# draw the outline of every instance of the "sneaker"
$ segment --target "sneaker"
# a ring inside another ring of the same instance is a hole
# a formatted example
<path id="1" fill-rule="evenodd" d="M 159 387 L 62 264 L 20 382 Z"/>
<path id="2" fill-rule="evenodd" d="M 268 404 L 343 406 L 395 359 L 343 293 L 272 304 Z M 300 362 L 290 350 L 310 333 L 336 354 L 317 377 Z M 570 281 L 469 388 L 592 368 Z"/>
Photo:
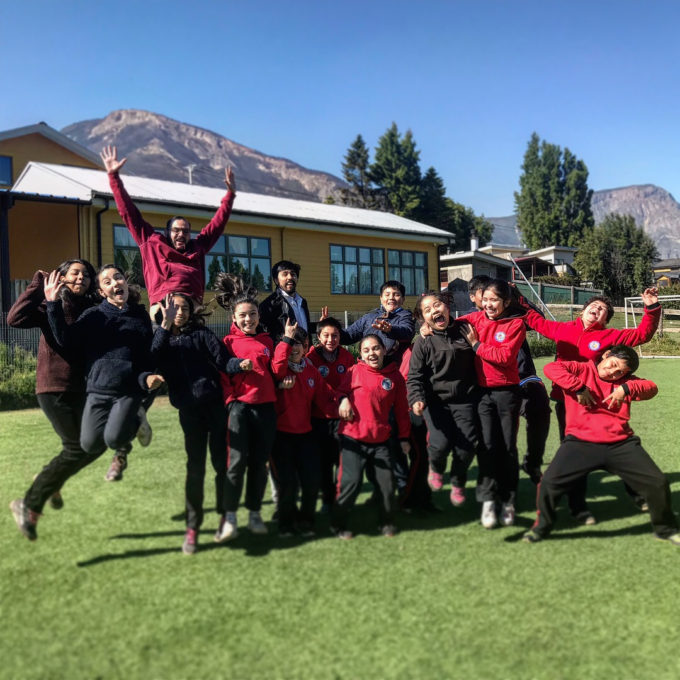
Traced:
<path id="1" fill-rule="evenodd" d="M 64 507 L 64 503 L 63 498 L 60 492 L 61 491 L 57 491 L 49 497 L 49 504 L 51 508 L 55 510 L 59 510 Z"/>
<path id="2" fill-rule="evenodd" d="M 455 507 L 459 507 L 463 505 L 466 500 L 465 491 L 464 487 L 452 486 L 450 494 L 450 500 L 451 504 Z"/>
<path id="3" fill-rule="evenodd" d="M 511 503 L 503 503 L 502 505 L 500 522 L 504 526 L 512 526 L 515 521 L 515 506 Z"/>
<path id="4" fill-rule="evenodd" d="M 443 479 L 443 475 L 434 471 L 430 468 L 428 475 L 427 481 L 432 491 L 438 491 L 442 489 L 444 483 Z"/>
<path id="5" fill-rule="evenodd" d="M 528 530 L 530 531 L 525 532 L 522 538 L 522 542 L 527 543 L 536 543 L 542 540 L 541 536 L 533 530 Z"/>
<path id="6" fill-rule="evenodd" d="M 521 468 L 534 484 L 538 485 L 542 478 L 542 474 L 541 467 L 536 465 L 530 464 L 526 456 L 525 456 L 521 465 Z"/>
<path id="7" fill-rule="evenodd" d="M 354 535 L 351 531 L 344 529 L 340 529 L 336 527 L 331 527 L 331 532 L 338 538 L 342 540 L 349 540 L 353 539 Z"/>
<path id="8" fill-rule="evenodd" d="M 147 447 L 151 442 L 153 432 L 146 415 L 146 412 L 141 405 L 138 411 L 138 416 L 140 420 L 140 424 L 137 432 L 136 437 L 142 447 Z"/>
<path id="9" fill-rule="evenodd" d="M 495 528 L 498 522 L 496 513 L 495 502 L 493 501 L 484 501 L 482 506 L 481 521 L 484 528 L 489 529 Z"/>
<path id="10" fill-rule="evenodd" d="M 248 529 L 253 533 L 257 535 L 265 535 L 268 533 L 268 529 L 263 521 L 259 512 L 255 512 L 251 511 L 249 514 Z"/>
<path id="11" fill-rule="evenodd" d="M 284 538 L 291 538 L 295 536 L 295 531 L 291 528 L 286 528 L 282 529 L 279 529 L 279 537 Z"/>
<path id="12" fill-rule="evenodd" d="M 128 467 L 127 453 L 122 451 L 117 451 L 114 455 L 109 468 L 105 476 L 105 480 L 110 482 L 122 480 L 124 470 Z"/>
<path id="13" fill-rule="evenodd" d="M 28 540 L 33 541 L 37 540 L 37 535 L 36 526 L 40 515 L 27 507 L 23 499 L 15 499 L 10 503 L 9 507 L 13 515 L 18 528 L 21 532 Z"/>
<path id="14" fill-rule="evenodd" d="M 574 518 L 577 522 L 585 526 L 592 526 L 598 523 L 593 514 L 588 510 L 584 510 L 576 514 Z"/>
<path id="15" fill-rule="evenodd" d="M 311 538 L 316 536 L 316 532 L 312 524 L 307 522 L 303 522 L 298 525 L 298 530 L 300 534 L 303 538 Z"/>
<path id="16" fill-rule="evenodd" d="M 214 537 L 214 541 L 218 543 L 226 542 L 235 539 L 238 535 L 237 522 L 235 513 L 227 513 L 227 515 L 222 517 L 217 531 Z"/>
<path id="17" fill-rule="evenodd" d="M 197 548 L 198 531 L 195 529 L 187 528 L 182 546 L 182 550 L 183 554 L 190 555 L 194 554 L 196 552 Z"/>
<path id="18" fill-rule="evenodd" d="M 680 533 L 676 533 L 666 537 L 655 536 L 657 539 L 665 541 L 670 543 L 671 545 L 680 547 Z"/>
<path id="19" fill-rule="evenodd" d="M 380 531 L 383 537 L 393 537 L 397 534 L 398 530 L 394 525 L 389 524 L 381 527 Z"/>
<path id="20" fill-rule="evenodd" d="M 649 506 L 646 500 L 642 497 L 635 497 L 634 502 L 638 509 L 642 512 L 648 512 L 649 510 Z"/>

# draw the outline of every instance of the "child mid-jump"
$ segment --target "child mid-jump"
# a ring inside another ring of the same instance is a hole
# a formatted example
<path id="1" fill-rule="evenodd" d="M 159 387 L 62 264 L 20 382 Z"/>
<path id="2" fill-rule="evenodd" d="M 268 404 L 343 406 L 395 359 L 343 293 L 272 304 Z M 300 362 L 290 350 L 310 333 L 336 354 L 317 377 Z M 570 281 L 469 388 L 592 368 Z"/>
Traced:
<path id="1" fill-rule="evenodd" d="M 555 456 L 545 472 L 539 486 L 537 519 L 531 530 L 524 534 L 524 541 L 534 543 L 549 536 L 555 521 L 557 504 L 562 496 L 585 475 L 594 470 L 601 469 L 619 476 L 648 502 L 652 525 L 656 537 L 680 547 L 680 533 L 671 507 L 669 482 L 642 446 L 629 424 L 631 402 L 650 399 L 656 395 L 657 387 L 652 381 L 639 379 L 632 375 L 639 365 L 639 358 L 633 349 L 625 345 L 615 345 L 605 352 L 599 362 L 555 361 L 545 366 L 544 372 L 564 392 L 566 412 L 566 434 Z"/>

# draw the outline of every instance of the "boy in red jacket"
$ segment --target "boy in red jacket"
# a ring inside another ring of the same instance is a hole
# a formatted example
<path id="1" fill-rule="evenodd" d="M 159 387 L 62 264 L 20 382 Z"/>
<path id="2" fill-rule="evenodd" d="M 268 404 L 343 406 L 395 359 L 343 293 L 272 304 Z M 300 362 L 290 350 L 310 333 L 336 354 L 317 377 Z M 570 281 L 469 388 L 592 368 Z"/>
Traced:
<path id="1" fill-rule="evenodd" d="M 286 320 L 285 335 L 275 349 L 274 364 L 285 362 L 281 389 L 277 390 L 276 406 L 277 420 L 277 430 L 271 458 L 271 467 L 278 489 L 278 516 L 280 537 L 289 537 L 294 535 L 296 529 L 306 538 L 314 535 L 314 518 L 321 474 L 319 454 L 312 431 L 311 416 L 313 406 L 323 413 L 337 413 L 340 397 L 322 378 L 319 372 L 305 356 L 308 346 L 308 332 Z M 299 510 L 295 507 L 299 488 L 301 492 L 301 502 Z"/>
<path id="2" fill-rule="evenodd" d="M 566 411 L 566 436 L 544 475 L 539 486 L 537 518 L 531 530 L 524 534 L 524 541 L 534 543 L 548 536 L 555 521 L 557 504 L 562 495 L 575 483 L 591 471 L 601 469 L 619 476 L 648 502 L 652 525 L 656 537 L 680 546 L 680 535 L 670 501 L 670 487 L 665 477 L 645 450 L 629 425 L 631 401 L 650 399 L 657 394 L 658 389 L 652 381 L 639 379 L 630 374 L 639 367 L 639 358 L 633 349 L 625 345 L 615 345 L 605 352 L 600 362 L 556 361 L 544 366 L 545 374 L 564 391 Z"/>
<path id="3" fill-rule="evenodd" d="M 331 528 L 339 538 L 350 539 L 354 536 L 347 528 L 347 518 L 360 491 L 364 469 L 369 462 L 373 465 L 380 496 L 380 529 L 383 536 L 395 536 L 396 530 L 393 524 L 394 506 L 394 488 L 392 462 L 389 443 L 391 428 L 389 420 L 390 410 L 394 409 L 401 449 L 407 456 L 409 452 L 410 424 L 405 381 L 399 371 L 399 365 L 394 361 L 383 367 L 386 351 L 381 338 L 370 333 L 360 341 L 360 361 L 349 369 L 346 379 L 338 390 L 349 397 L 349 402 L 344 400 L 339 409 L 339 416 L 346 421 L 340 424 L 339 431 L 341 438 L 341 457 L 338 475 L 338 489 L 332 514 Z"/>

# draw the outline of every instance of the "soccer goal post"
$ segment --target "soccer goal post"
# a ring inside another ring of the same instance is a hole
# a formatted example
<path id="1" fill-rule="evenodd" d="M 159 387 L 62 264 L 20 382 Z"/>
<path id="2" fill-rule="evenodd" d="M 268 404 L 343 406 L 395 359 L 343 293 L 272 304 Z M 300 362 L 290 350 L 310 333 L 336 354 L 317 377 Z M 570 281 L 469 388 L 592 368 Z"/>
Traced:
<path id="1" fill-rule="evenodd" d="M 644 304 L 641 296 L 629 297 L 624 298 L 625 328 L 636 328 L 638 324 L 637 318 L 642 316 Z M 658 297 L 662 307 L 662 311 L 658 332 L 661 338 L 664 332 L 664 302 L 676 301 L 680 300 L 680 295 L 667 295 Z M 644 345 L 640 345 L 637 349 L 640 357 L 649 358 L 680 358 L 680 356 L 645 354 L 643 351 Z"/>

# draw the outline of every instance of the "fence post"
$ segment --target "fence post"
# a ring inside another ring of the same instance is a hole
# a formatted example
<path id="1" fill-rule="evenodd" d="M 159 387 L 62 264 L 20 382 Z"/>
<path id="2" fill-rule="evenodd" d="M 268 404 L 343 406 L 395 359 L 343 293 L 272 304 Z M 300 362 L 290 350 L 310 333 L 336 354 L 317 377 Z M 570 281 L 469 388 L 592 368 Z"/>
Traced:
<path id="1" fill-rule="evenodd" d="M 573 306 L 575 303 L 575 288 L 572 284 L 570 292 L 570 304 Z"/>
<path id="2" fill-rule="evenodd" d="M 346 329 L 349 325 L 348 320 L 348 311 L 346 310 L 344 310 L 344 326 Z"/>

